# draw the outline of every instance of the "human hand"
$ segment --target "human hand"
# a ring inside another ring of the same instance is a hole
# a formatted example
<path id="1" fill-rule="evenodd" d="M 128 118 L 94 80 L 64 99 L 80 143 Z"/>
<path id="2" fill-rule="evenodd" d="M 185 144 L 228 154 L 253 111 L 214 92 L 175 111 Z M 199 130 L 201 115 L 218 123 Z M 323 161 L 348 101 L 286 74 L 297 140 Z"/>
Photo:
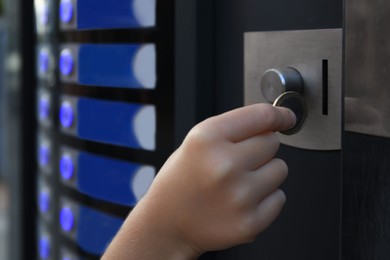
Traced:
<path id="1" fill-rule="evenodd" d="M 162 251 L 177 250 L 182 252 L 175 254 L 180 259 L 194 258 L 206 251 L 217 250 L 253 241 L 260 232 L 267 228 L 280 212 L 285 202 L 285 194 L 278 188 L 287 176 L 288 169 L 283 161 L 274 157 L 279 147 L 279 141 L 274 132 L 291 128 L 295 123 L 295 116 L 290 110 L 265 104 L 258 104 L 231 111 L 208 119 L 195 126 L 186 137 L 182 145 L 172 155 L 161 169 L 149 191 L 133 211 L 128 218 L 129 232 L 137 235 L 139 240 L 143 238 L 161 245 Z M 149 259 L 154 259 L 151 254 Z M 157 241 L 151 237 L 157 237 Z"/>

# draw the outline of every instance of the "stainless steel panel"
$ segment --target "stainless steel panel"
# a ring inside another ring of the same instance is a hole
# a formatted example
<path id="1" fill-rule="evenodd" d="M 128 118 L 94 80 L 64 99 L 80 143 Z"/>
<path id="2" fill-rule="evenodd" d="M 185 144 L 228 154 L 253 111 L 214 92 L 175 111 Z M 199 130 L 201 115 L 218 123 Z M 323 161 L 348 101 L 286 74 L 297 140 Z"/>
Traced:
<path id="1" fill-rule="evenodd" d="M 385 137 L 390 137 L 390 82 L 388 78 L 390 73 L 390 37 L 389 33 L 390 15 L 390 2 L 378 0 L 346 0 L 345 37 L 345 126 L 346 130 L 353 132 Z"/>
<path id="2" fill-rule="evenodd" d="M 342 62 L 342 29 L 322 29 L 320 30 L 285 31 L 259 32 L 251 32 L 245 33 L 244 55 L 245 63 L 245 105 L 268 101 L 262 95 L 260 86 L 261 78 L 266 70 L 273 68 L 293 67 L 299 71 L 304 81 L 304 94 L 308 108 L 308 116 L 306 124 L 299 133 L 289 136 L 278 134 L 282 144 L 305 149 L 320 150 L 339 150 L 341 146 L 341 114 L 342 92 L 341 84 Z M 323 64 L 325 60 L 327 65 L 327 91 L 323 90 Z M 327 92 L 327 97 L 322 97 Z M 326 113 L 322 110 L 327 109 Z"/>

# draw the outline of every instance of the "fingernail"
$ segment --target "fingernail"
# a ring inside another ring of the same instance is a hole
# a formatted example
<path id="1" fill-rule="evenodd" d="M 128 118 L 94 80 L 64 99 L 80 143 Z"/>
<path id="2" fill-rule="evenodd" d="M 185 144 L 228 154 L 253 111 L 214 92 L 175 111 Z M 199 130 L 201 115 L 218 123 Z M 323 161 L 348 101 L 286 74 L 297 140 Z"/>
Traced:
<path id="1" fill-rule="evenodd" d="M 291 119 L 291 127 L 295 126 L 296 122 L 296 117 L 295 113 L 293 113 L 290 109 L 289 112 Z"/>

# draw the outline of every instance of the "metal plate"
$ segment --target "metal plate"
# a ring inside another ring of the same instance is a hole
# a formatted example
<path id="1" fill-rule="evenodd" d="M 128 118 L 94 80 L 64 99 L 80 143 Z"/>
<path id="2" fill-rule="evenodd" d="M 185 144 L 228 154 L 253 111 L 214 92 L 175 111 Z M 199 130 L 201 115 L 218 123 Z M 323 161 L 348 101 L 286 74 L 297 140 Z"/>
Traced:
<path id="1" fill-rule="evenodd" d="M 245 75 L 245 105 L 268 102 L 262 95 L 260 86 L 261 78 L 266 70 L 273 68 L 293 67 L 300 72 L 304 82 L 304 94 L 308 108 L 308 117 L 305 125 L 300 132 L 292 136 L 278 134 L 282 143 L 291 146 L 305 149 L 318 150 L 339 150 L 341 146 L 341 131 L 342 71 L 342 29 L 322 29 L 320 30 L 285 31 L 261 32 L 251 32 L 245 33 L 244 59 Z M 327 65 L 326 75 L 324 73 L 324 61 Z M 324 80 L 327 86 L 327 91 L 324 91 Z"/>
<path id="2" fill-rule="evenodd" d="M 345 54 L 345 127 L 348 131 L 384 137 L 390 137 L 390 108 L 389 104 L 390 96 L 390 84 L 388 78 L 390 71 L 390 38 L 388 26 L 390 22 L 390 4 L 385 1 L 358 0 L 354 1 L 346 1 Z"/>

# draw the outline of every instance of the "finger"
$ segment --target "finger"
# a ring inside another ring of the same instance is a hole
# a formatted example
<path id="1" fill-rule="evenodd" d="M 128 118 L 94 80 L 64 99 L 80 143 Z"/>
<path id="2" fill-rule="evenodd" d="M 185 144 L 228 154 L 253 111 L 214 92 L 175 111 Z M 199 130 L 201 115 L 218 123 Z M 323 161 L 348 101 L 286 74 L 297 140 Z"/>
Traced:
<path id="1" fill-rule="evenodd" d="M 256 217 L 256 224 L 255 228 L 258 234 L 259 233 L 265 230 L 276 218 L 280 213 L 284 205 L 286 200 L 286 196 L 282 190 L 277 190 L 271 194 L 261 201 L 257 208 L 255 213 Z"/>
<path id="2" fill-rule="evenodd" d="M 288 168 L 286 163 L 282 159 L 275 158 L 261 167 L 256 170 L 252 172 L 248 172 L 248 188 L 250 191 L 248 195 L 249 200 L 253 201 L 253 203 L 257 203 L 265 198 L 277 190 L 280 186 L 286 179 L 288 175 Z"/>
<path id="3" fill-rule="evenodd" d="M 229 140 L 233 142 L 237 142 L 256 135 L 271 131 L 276 131 L 287 130 L 294 126 L 296 118 L 293 112 L 287 108 L 279 107 L 275 107 L 269 104 L 261 103 L 237 109 L 212 118 L 212 121 L 215 127 Z"/>
<path id="4" fill-rule="evenodd" d="M 278 137 L 272 132 L 266 134 L 254 136 L 237 143 L 233 144 L 233 148 L 229 150 L 236 156 L 232 156 L 235 164 L 239 170 L 244 171 L 251 171 L 256 169 L 272 159 L 278 151 L 280 143 Z"/>

